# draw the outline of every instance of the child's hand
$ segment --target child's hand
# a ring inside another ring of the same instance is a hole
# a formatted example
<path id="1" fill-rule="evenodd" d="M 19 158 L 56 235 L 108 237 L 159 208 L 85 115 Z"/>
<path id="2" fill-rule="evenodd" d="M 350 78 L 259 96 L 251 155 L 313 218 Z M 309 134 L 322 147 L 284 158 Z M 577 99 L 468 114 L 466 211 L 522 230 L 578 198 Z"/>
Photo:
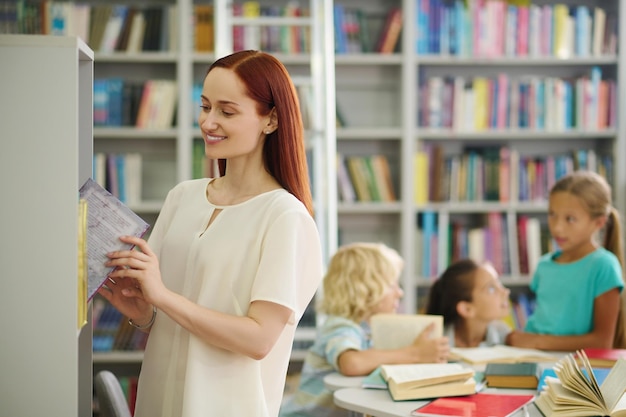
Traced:
<path id="1" fill-rule="evenodd" d="M 430 323 L 414 341 L 410 348 L 413 350 L 414 358 L 414 362 L 427 363 L 445 363 L 448 359 L 450 351 L 449 345 L 447 337 L 431 338 L 432 331 L 434 330 L 434 323 Z"/>
<path id="2" fill-rule="evenodd" d="M 513 330 L 506 336 L 505 343 L 507 345 L 524 348 L 536 348 L 536 344 L 537 334 L 529 333 L 517 330 Z"/>

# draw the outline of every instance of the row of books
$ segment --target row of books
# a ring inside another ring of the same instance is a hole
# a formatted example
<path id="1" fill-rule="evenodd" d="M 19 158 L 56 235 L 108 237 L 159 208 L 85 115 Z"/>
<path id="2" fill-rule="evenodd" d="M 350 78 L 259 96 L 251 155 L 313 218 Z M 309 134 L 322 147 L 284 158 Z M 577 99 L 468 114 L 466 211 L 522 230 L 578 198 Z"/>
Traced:
<path id="1" fill-rule="evenodd" d="M 425 143 L 416 154 L 414 160 L 414 202 L 419 205 L 431 202 L 452 202 L 459 201 L 476 202 L 493 201 L 505 203 L 510 202 L 545 202 L 552 185 L 562 176 L 579 169 L 590 170 L 601 173 L 611 185 L 614 173 L 612 156 L 608 154 L 599 154 L 593 149 L 580 149 L 565 153 L 550 155 L 521 155 L 517 149 L 506 146 L 466 147 L 461 154 L 446 155 L 443 146 Z"/>
<path id="2" fill-rule="evenodd" d="M 129 52 L 152 51 L 173 51 L 178 49 L 177 10 L 176 4 L 162 5 L 130 6 L 123 4 L 91 4 L 68 1 L 46 0 L 18 0 L 7 2 L 0 21 L 0 27 L 3 33 L 41 34 L 62 35 L 76 35 L 86 41 L 93 50 L 100 52 L 124 51 Z"/>
<path id="3" fill-rule="evenodd" d="M 574 79 L 552 77 L 526 76 L 518 79 L 502 73 L 494 77 L 478 76 L 468 80 L 462 76 L 434 76 L 422 81 L 419 88 L 419 100 L 418 125 L 422 127 L 437 128 L 446 128 L 461 131 L 513 128 L 526 128 L 541 131 L 562 131 L 575 129 L 588 130 L 600 130 L 617 126 L 617 86 L 614 80 L 602 79 L 601 68 L 594 65 L 589 72 Z"/>
<path id="4" fill-rule="evenodd" d="M 308 53 L 311 45 L 310 28 L 306 26 L 255 26 L 249 25 L 245 26 L 233 25 L 233 50 L 253 49 L 276 53 L 285 53 L 289 54 Z M 289 17 L 293 18 L 310 16 L 310 9 L 301 6 L 296 2 L 288 2 L 284 5 L 263 5 L 258 1 L 245 1 L 240 3 L 234 2 L 232 6 L 233 16 L 254 19 L 260 17 Z"/>
<path id="5" fill-rule="evenodd" d="M 142 155 L 139 153 L 130 153 L 120 154 L 96 152 L 93 157 L 93 179 L 101 186 L 106 189 L 124 203 L 130 205 L 137 204 L 142 201 Z"/>
<path id="6" fill-rule="evenodd" d="M 128 319 L 124 316 L 103 298 L 96 296 L 93 301 L 93 351 L 96 352 L 140 350 L 144 350 L 147 340 L 147 333 L 139 330 L 128 324 Z"/>
<path id="7" fill-rule="evenodd" d="M 461 0 L 416 0 L 416 26 L 417 30 L 416 49 L 417 54 L 435 54 L 459 56 L 494 57 L 552 56 L 562 58 L 614 55 L 617 50 L 617 15 L 598 7 L 590 7 L 586 5 L 550 4 L 538 4 L 527 2 L 513 2 L 506 0 L 480 0 L 469 2 Z"/>
<path id="8" fill-rule="evenodd" d="M 433 211 L 424 211 L 418 215 L 418 227 L 416 231 L 416 242 L 417 264 L 422 266 L 419 275 L 429 278 L 436 278 L 443 270 L 442 264 L 447 265 L 459 259 L 470 258 L 480 262 L 489 261 L 500 275 L 510 275 L 514 270 L 511 260 L 511 242 L 517 242 L 518 271 L 522 274 L 528 274 L 533 271 L 541 255 L 553 249 L 554 245 L 547 231 L 541 224 L 538 218 L 520 214 L 516 219 L 515 231 L 509 229 L 505 214 L 497 212 L 456 217 L 449 222 L 446 233 L 447 245 L 444 256 L 440 256 L 439 215 Z"/>
<path id="9" fill-rule="evenodd" d="M 106 126 L 110 127 L 131 126 L 142 128 L 167 129 L 174 124 L 177 99 L 177 85 L 174 80 L 158 79 L 153 79 L 145 81 L 131 81 L 117 77 L 94 80 L 94 91 L 93 102 L 94 110 L 93 117 L 95 126 Z"/>
<path id="10" fill-rule="evenodd" d="M 512 295 L 510 301 L 510 311 L 508 315 L 505 319 L 505 322 L 513 329 L 524 329 L 527 320 L 534 310 L 536 302 L 533 295 L 522 292 Z"/>
<path id="11" fill-rule="evenodd" d="M 338 185 L 339 197 L 341 201 L 348 202 L 392 202 L 397 200 L 389 164 L 386 156 L 381 154 L 365 156 L 346 156 L 338 154 L 337 159 Z"/>
<path id="12" fill-rule="evenodd" d="M 347 7 L 339 3 L 335 3 L 334 11 L 335 54 L 355 53 L 369 53 L 373 52 L 384 53 L 394 52 L 398 48 L 402 24 L 402 12 L 400 8 L 392 8 L 383 16 L 368 13 L 359 8 Z"/>

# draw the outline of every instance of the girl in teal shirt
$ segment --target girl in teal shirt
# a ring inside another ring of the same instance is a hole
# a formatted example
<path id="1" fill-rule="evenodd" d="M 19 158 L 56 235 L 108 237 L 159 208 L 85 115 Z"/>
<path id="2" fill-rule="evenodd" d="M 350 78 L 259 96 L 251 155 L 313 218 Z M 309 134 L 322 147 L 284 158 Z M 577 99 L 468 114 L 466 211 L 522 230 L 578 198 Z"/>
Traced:
<path id="1" fill-rule="evenodd" d="M 594 347 L 599 348 L 626 347 L 626 342 L 623 301 L 621 295 L 624 286 L 623 273 L 623 253 L 619 215 L 611 202 L 611 189 L 603 177 L 591 171 L 577 171 L 560 179 L 551 189 L 549 199 L 548 224 L 551 235 L 559 249 L 542 257 L 537 265 L 530 287 L 536 295 L 536 307 L 526 324 L 524 331 L 514 331 L 507 336 L 506 343 L 514 346 L 549 350 L 568 351 Z M 598 244 L 596 237 L 603 233 L 603 247 Z"/>

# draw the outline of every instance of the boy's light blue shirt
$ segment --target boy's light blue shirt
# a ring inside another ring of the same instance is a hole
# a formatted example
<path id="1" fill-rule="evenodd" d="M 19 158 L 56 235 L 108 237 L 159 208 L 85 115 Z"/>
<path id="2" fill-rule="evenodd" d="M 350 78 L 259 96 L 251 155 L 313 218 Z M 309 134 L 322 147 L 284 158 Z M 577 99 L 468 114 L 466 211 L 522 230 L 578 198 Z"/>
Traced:
<path id="1" fill-rule="evenodd" d="M 571 263 L 563 264 L 555 262 L 561 252 L 550 253 L 541 257 L 529 288 L 536 294 L 536 308 L 526 323 L 525 331 L 540 334 L 563 335 L 577 335 L 589 333 L 593 327 L 593 308 L 595 298 L 604 293 L 614 288 L 619 288 L 620 293 L 624 287 L 621 267 L 618 258 L 611 252 L 601 247 L 579 260 Z"/>
<path id="2" fill-rule="evenodd" d="M 338 371 L 338 356 L 347 350 L 365 350 L 371 348 L 371 342 L 369 332 L 369 326 L 365 323 L 359 325 L 352 321 L 343 317 L 329 316 L 319 329 L 314 345 L 310 348 L 304 361 L 298 390 L 281 408 L 279 417 L 346 417 L 349 412 L 334 405 L 332 392 L 325 388 L 323 380 L 326 375 Z"/>

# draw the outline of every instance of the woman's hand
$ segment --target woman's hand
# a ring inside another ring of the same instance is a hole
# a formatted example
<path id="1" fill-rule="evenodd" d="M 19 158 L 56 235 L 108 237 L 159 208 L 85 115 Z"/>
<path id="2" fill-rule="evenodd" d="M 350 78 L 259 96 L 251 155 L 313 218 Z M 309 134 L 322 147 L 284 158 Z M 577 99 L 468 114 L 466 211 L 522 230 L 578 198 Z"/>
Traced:
<path id="1" fill-rule="evenodd" d="M 123 314 L 133 319 L 134 322 L 141 324 L 150 320 L 152 313 L 151 305 L 158 305 L 159 297 L 166 289 L 162 281 L 157 257 L 144 239 L 131 236 L 122 236 L 121 241 L 135 246 L 135 249 L 111 252 L 107 254 L 109 260 L 105 265 L 116 268 L 110 274 L 106 286 L 100 289 L 99 293 L 119 310 Z"/>

